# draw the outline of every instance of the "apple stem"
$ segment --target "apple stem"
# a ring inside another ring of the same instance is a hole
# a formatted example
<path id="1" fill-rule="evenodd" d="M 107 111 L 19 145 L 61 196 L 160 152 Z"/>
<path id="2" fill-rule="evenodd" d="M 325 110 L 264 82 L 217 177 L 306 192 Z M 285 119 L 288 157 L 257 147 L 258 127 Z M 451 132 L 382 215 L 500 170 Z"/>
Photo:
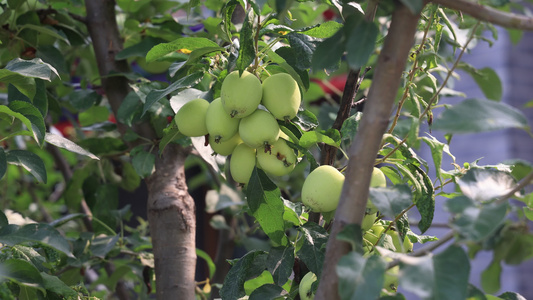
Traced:
<path id="1" fill-rule="evenodd" d="M 234 118 L 238 113 L 238 111 L 236 110 L 232 110 L 231 115 L 230 113 L 231 118 Z"/>

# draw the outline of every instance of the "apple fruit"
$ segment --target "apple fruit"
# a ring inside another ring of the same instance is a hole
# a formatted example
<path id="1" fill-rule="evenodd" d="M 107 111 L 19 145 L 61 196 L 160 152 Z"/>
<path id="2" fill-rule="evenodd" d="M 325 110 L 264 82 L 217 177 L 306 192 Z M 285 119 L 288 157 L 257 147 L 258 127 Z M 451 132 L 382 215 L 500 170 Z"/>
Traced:
<path id="1" fill-rule="evenodd" d="M 299 287 L 299 295 L 301 300 L 313 300 L 315 295 L 315 294 L 311 289 L 314 282 L 318 279 L 316 275 L 312 272 L 308 272 L 302 279 L 300 282 Z"/>
<path id="2" fill-rule="evenodd" d="M 397 231 L 390 230 L 386 232 L 392 238 L 393 244 L 396 250 L 396 252 L 402 252 L 404 253 L 411 252 L 413 248 L 413 244 L 408 237 L 405 237 L 402 242 L 401 237 Z"/>
<path id="3" fill-rule="evenodd" d="M 195 99 L 188 102 L 179 109 L 175 117 L 175 121 L 177 125 L 180 132 L 185 135 L 191 137 L 205 136 L 208 133 L 206 125 L 206 113 L 209 106 L 209 102 L 204 99 Z"/>
<path id="4" fill-rule="evenodd" d="M 313 212 L 329 212 L 335 210 L 338 205 L 345 177 L 334 167 L 327 165 L 322 165 L 313 170 L 306 178 L 303 185 L 301 197 L 303 204 L 310 208 Z"/>
<path id="5" fill-rule="evenodd" d="M 383 172 L 378 168 L 374 167 L 373 170 L 371 177 L 370 187 L 386 187 L 386 178 Z M 371 201 L 372 200 L 368 199 L 367 204 L 367 211 L 370 213 L 376 213 L 378 210 Z"/>
<path id="6" fill-rule="evenodd" d="M 260 167 L 267 173 L 276 176 L 281 176 L 289 174 L 294 168 L 296 163 L 296 156 L 293 149 L 288 146 L 285 140 L 280 138 L 274 143 L 270 146 L 270 150 L 265 151 L 260 148 L 257 153 L 257 160 Z"/>
<path id="7" fill-rule="evenodd" d="M 395 266 L 385 272 L 384 281 L 384 287 L 387 291 L 392 292 L 396 292 L 399 282 L 399 266 Z"/>
<path id="8" fill-rule="evenodd" d="M 279 125 L 273 115 L 266 111 L 259 109 L 248 116 L 241 119 L 239 126 L 239 134 L 244 143 L 253 148 L 267 147 L 267 149 L 278 140 L 280 132 Z"/>
<path id="9" fill-rule="evenodd" d="M 363 231 L 367 231 L 373 226 L 375 221 L 377 217 L 377 213 L 372 213 L 370 214 L 365 214 L 365 215 L 362 221 L 361 227 Z"/>
<path id="10" fill-rule="evenodd" d="M 262 84 L 262 91 L 263 93 L 261 103 L 279 120 L 289 120 L 295 117 L 300 106 L 301 100 L 301 95 L 299 87 L 296 81 L 288 73 L 277 73 L 265 79 Z"/>
<path id="11" fill-rule="evenodd" d="M 240 77 L 238 71 L 234 71 L 227 75 L 222 84 L 220 97 L 225 110 L 232 118 L 242 118 L 250 115 L 256 110 L 261 101 L 262 95 L 262 88 L 260 80 L 252 73 L 244 71 Z"/>
<path id="12" fill-rule="evenodd" d="M 206 124 L 207 130 L 210 136 L 214 138 L 215 143 L 226 141 L 230 139 L 237 133 L 239 124 L 239 119 L 231 118 L 226 112 L 223 107 L 222 103 L 221 98 L 217 98 L 211 102 L 207 110 L 206 115 Z"/>
<path id="13" fill-rule="evenodd" d="M 243 143 L 238 133 L 237 132 L 234 136 L 229 139 L 225 141 L 221 141 L 217 143 L 214 136 L 209 135 L 209 142 L 211 146 L 211 147 L 216 153 L 221 155 L 226 156 L 230 155 L 238 144 Z"/>
<path id="14" fill-rule="evenodd" d="M 238 183 L 247 184 L 250 178 L 256 163 L 256 150 L 250 147 L 243 143 L 236 146 L 231 155 L 230 162 L 230 173 L 233 179 Z"/>

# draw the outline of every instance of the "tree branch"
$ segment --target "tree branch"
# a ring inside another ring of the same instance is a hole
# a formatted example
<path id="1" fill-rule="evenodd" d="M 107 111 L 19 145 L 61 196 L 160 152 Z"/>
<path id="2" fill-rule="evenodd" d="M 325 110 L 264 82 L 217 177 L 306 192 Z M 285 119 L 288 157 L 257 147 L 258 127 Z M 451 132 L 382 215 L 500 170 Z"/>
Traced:
<path id="1" fill-rule="evenodd" d="M 451 9 L 460 11 L 469 15 L 481 21 L 489 22 L 493 24 L 502 26 L 506 28 L 519 29 L 524 30 L 533 31 L 533 18 L 528 17 L 512 13 L 502 11 L 483 5 L 466 0 L 432 0 L 432 2 L 446 7 Z"/>
<path id="2" fill-rule="evenodd" d="M 338 278 L 336 274 L 336 265 L 340 258 L 350 251 L 350 245 L 336 239 L 336 235 L 348 224 L 361 224 L 365 212 L 369 191 L 370 180 L 376 156 L 379 150 L 383 135 L 386 131 L 397 91 L 405 68 L 407 58 L 413 44 L 419 18 L 403 5 L 399 5 L 393 13 L 390 28 L 385 41 L 383 49 L 380 54 L 370 90 L 356 138 L 349 149 L 349 161 L 340 202 L 335 217 L 335 222 L 328 242 L 325 262 L 315 300 L 339 299 L 338 288 Z"/>

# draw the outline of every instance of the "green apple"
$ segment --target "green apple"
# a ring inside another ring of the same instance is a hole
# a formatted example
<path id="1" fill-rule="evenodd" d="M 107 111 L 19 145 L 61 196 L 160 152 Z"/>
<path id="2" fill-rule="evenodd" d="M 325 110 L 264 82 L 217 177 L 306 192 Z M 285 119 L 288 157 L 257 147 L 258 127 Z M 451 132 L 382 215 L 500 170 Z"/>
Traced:
<path id="1" fill-rule="evenodd" d="M 239 134 L 244 143 L 253 148 L 269 147 L 277 141 L 279 137 L 280 128 L 275 118 L 269 112 L 259 109 L 248 116 L 241 119 L 239 126 Z"/>
<path id="2" fill-rule="evenodd" d="M 265 79 L 262 84 L 262 90 L 263 94 L 261 102 L 278 120 L 289 120 L 295 117 L 300 106 L 301 100 L 301 94 L 297 83 L 288 73 L 277 73 Z"/>
<path id="3" fill-rule="evenodd" d="M 373 213 L 369 214 L 365 214 L 365 215 L 362 222 L 361 227 L 363 231 L 367 231 L 368 230 L 373 226 L 375 221 L 377 217 L 377 213 Z"/>
<path id="4" fill-rule="evenodd" d="M 375 236 L 376 235 L 379 239 L 379 237 L 385 229 L 387 227 L 381 224 L 376 224 L 372 226 L 371 229 Z"/>
<path id="5" fill-rule="evenodd" d="M 209 142 L 211 146 L 211 147 L 216 153 L 221 155 L 226 156 L 230 155 L 238 144 L 243 143 L 238 133 L 237 133 L 227 141 L 221 141 L 217 143 L 214 136 L 209 135 Z"/>
<path id="6" fill-rule="evenodd" d="M 397 231 L 390 230 L 386 232 L 392 238 L 393 244 L 396 250 L 396 252 L 402 252 L 404 253 L 411 252 L 413 248 L 413 243 L 406 236 L 401 242 L 401 237 Z"/>
<path id="7" fill-rule="evenodd" d="M 314 273 L 310 272 L 308 272 L 302 279 L 300 282 L 299 287 L 299 295 L 301 300 L 313 300 L 315 295 L 311 288 L 312 288 L 312 284 L 316 281 L 317 281 L 317 277 Z"/>
<path id="8" fill-rule="evenodd" d="M 281 176 L 289 174 L 294 169 L 296 162 L 296 156 L 292 148 L 288 146 L 285 140 L 280 138 L 276 142 L 271 145 L 270 150 L 265 150 L 261 148 L 257 151 L 257 159 L 258 163 L 263 170 L 267 173 L 276 176 Z"/>
<path id="9" fill-rule="evenodd" d="M 191 137 L 205 136 L 208 133 L 206 125 L 206 113 L 209 106 L 209 102 L 203 99 L 195 99 L 188 102 L 179 109 L 175 117 L 175 121 L 177 125 L 180 132 L 185 135 Z"/>
<path id="10" fill-rule="evenodd" d="M 210 136 L 214 138 L 215 143 L 226 141 L 230 139 L 237 133 L 239 124 L 239 119 L 231 118 L 226 112 L 223 107 L 222 103 L 221 98 L 217 98 L 211 102 L 207 110 L 206 115 L 206 124 L 207 130 Z"/>
<path id="11" fill-rule="evenodd" d="M 334 167 L 327 165 L 322 165 L 313 170 L 307 177 L 304 182 L 302 189 L 302 194 L 301 196 L 303 204 L 310 208 L 313 212 L 329 212 L 334 210 L 337 208 L 340 198 L 345 177 Z"/>
<path id="12" fill-rule="evenodd" d="M 147 72 L 151 74 L 161 74 L 167 72 L 172 62 L 166 61 L 160 61 L 146 62 L 145 57 L 141 57 L 136 59 L 136 61 L 139 66 L 140 67 Z"/>
<path id="13" fill-rule="evenodd" d="M 399 280 L 399 266 L 396 266 L 386 271 L 384 278 L 384 288 L 390 292 L 396 292 L 398 286 Z"/>
<path id="14" fill-rule="evenodd" d="M 383 172 L 378 168 L 374 167 L 373 170 L 371 177 L 370 187 L 386 187 L 386 178 Z M 367 206 L 367 211 L 370 213 L 376 213 L 378 210 L 371 201 L 372 200 L 368 199 Z"/>
<path id="15" fill-rule="evenodd" d="M 232 153 L 230 161 L 230 173 L 233 179 L 238 183 L 247 184 L 250 178 L 256 163 L 256 150 L 250 147 L 243 143 L 236 146 Z"/>
<path id="16" fill-rule="evenodd" d="M 227 75 L 222 84 L 221 89 L 221 99 L 225 110 L 231 117 L 238 118 L 242 118 L 251 115 L 257 108 L 261 101 L 262 95 L 262 88 L 260 80 L 253 74 L 246 71 L 240 76 L 238 71 L 234 71 Z"/>

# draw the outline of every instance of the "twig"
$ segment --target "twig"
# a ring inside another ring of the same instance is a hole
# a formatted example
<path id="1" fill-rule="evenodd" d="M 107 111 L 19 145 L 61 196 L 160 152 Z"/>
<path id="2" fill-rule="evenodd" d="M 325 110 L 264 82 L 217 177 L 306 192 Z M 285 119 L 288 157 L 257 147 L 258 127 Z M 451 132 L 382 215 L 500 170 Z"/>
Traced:
<path id="1" fill-rule="evenodd" d="M 508 28 L 533 31 L 533 18 L 528 17 L 512 13 L 502 11 L 467 0 L 432 0 L 432 2 L 454 10 L 458 10 L 475 18 L 481 21 L 489 22 L 493 24 L 502 26 Z"/>
<path id="2" fill-rule="evenodd" d="M 514 196 L 515 193 L 521 190 L 531 183 L 533 180 L 533 172 L 531 172 L 518 183 L 514 188 L 504 195 L 499 198 L 495 201 L 496 204 L 500 204 L 506 201 L 510 198 Z"/>

